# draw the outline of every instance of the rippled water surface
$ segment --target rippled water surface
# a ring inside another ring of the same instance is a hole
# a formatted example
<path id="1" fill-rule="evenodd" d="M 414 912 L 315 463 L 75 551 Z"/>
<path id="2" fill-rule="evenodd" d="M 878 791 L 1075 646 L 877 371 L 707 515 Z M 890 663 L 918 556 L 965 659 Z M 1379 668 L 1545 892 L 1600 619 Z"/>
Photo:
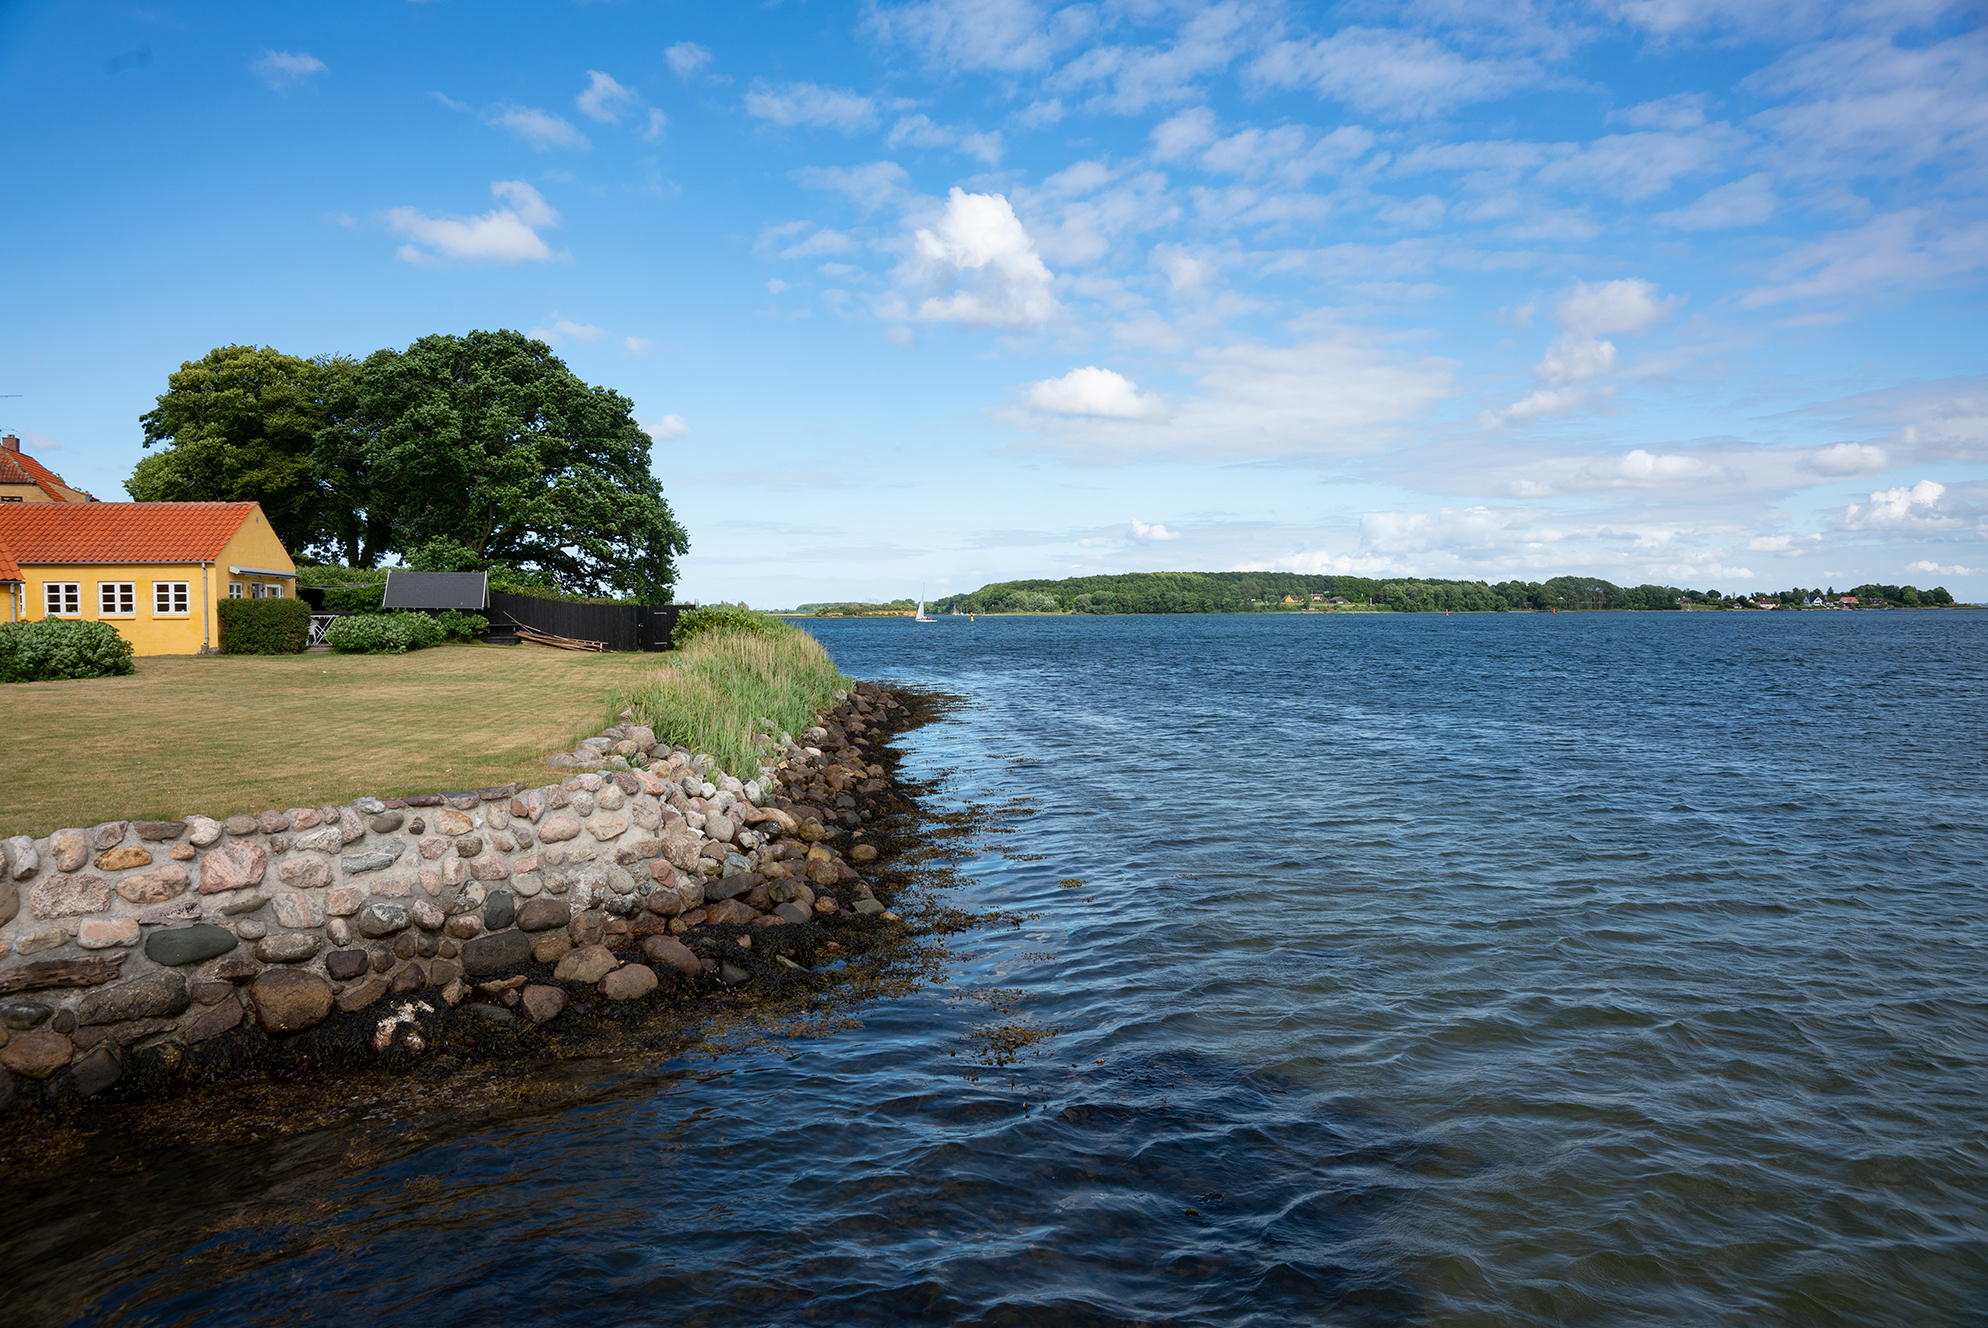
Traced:
<path id="1" fill-rule="evenodd" d="M 1032 913 L 1026 924 L 967 937 L 949 983 L 869 1011 L 863 1029 L 632 1082 L 596 1100 L 391 1149 L 348 1128 L 224 1155 L 172 1149 L 72 1171 L 73 1192 L 36 1206 L 35 1232 L 6 1222 L 11 1264 L 60 1262 L 68 1315 L 86 1323 L 701 1324 L 1980 1324 L 1988 1321 L 1988 965 L 1982 916 L 1988 861 L 1988 613 L 1231 617 L 822 622 L 813 626 L 850 674 L 945 688 L 971 707 L 906 739 L 919 773 L 951 771 L 938 802 L 1026 805 L 970 864 L 963 903 Z M 999 1070 L 975 1061 L 975 1026 L 1020 1019 L 1057 1031 Z"/>

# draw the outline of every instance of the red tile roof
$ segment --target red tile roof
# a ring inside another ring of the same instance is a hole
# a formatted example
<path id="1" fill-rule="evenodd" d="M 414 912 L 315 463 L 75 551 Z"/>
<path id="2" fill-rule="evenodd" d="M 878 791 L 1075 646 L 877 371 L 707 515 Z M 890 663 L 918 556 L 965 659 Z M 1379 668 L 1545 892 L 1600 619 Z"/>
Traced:
<path id="1" fill-rule="evenodd" d="M 0 503 L 0 560 L 21 564 L 170 563 L 216 561 L 229 539 L 258 507 L 256 503 L 52 503 Z"/>
<path id="2" fill-rule="evenodd" d="M 67 485 L 32 457 L 11 448 L 0 448 L 0 484 L 34 485 L 38 487 L 54 501 L 77 501 L 64 495 L 81 494 L 83 500 L 96 501 L 87 494 Z"/>

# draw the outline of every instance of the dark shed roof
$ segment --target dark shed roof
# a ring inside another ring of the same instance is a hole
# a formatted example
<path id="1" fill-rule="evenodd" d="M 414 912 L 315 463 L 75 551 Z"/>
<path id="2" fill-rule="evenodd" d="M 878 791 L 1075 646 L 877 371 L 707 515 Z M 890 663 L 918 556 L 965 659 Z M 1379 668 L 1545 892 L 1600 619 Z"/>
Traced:
<path id="1" fill-rule="evenodd" d="M 390 609 L 437 609 L 482 610 L 488 603 L 487 573 L 449 573 L 389 570 L 383 595 L 383 607 Z"/>

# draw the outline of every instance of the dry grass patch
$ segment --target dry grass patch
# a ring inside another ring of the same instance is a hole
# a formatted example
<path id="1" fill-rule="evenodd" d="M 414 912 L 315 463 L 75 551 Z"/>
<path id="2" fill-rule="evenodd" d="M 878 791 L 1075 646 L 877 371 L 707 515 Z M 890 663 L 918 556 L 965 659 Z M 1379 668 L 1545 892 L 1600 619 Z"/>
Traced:
<path id="1" fill-rule="evenodd" d="M 32 834 L 128 817 L 161 819 L 196 812 L 219 817 L 239 812 L 487 786 L 517 779 L 550 782 L 543 759 L 605 723 L 608 694 L 636 685 L 656 668 L 655 655 L 573 653 L 525 647 L 469 645 L 392 655 L 309 654 L 283 657 L 140 658 L 129 677 L 0 686 L 0 835 Z"/>

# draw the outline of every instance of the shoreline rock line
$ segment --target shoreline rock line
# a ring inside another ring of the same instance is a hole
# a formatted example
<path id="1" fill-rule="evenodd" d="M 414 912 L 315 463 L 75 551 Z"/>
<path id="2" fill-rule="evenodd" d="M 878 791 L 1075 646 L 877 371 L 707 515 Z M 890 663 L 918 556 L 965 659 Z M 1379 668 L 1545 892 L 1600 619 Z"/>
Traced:
<path id="1" fill-rule="evenodd" d="M 881 843 L 908 803 L 884 764 L 883 741 L 920 722 L 914 705 L 879 685 L 858 684 L 749 782 L 721 772 L 709 758 L 662 742 L 631 718 L 550 761 L 565 777 L 541 787 L 499 787 L 214 817 L 194 812 L 170 821 L 121 821 L 0 840 L 0 1113 L 97 1097 L 126 1101 L 244 1071 L 291 1077 L 354 1055 L 420 1057 L 445 1041 L 451 1054 L 514 1050 L 520 1038 L 555 1036 L 577 1013 L 627 1015 L 710 992 L 810 981 L 813 968 L 887 942 L 897 918 L 878 895 Z"/>

